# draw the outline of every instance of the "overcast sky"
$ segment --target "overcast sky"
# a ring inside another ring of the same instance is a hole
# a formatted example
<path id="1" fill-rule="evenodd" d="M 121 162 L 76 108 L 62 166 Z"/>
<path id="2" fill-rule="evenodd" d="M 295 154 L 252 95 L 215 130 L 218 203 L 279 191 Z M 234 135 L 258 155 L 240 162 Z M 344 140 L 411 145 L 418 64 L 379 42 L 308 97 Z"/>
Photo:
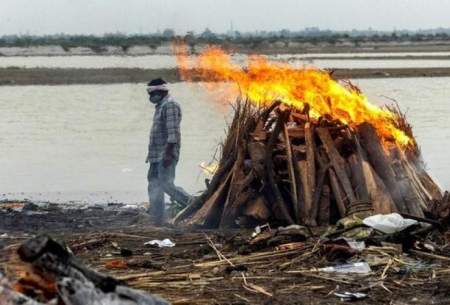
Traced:
<path id="1" fill-rule="evenodd" d="M 297 30 L 313 26 L 337 30 L 362 29 L 372 28 L 383 30 L 450 27 L 450 0 L 444 0 L 0 0 L 0 35 L 9 34 L 51 34 L 55 33 L 82 34 L 100 34 L 117 32 L 130 33 L 143 33 L 172 28 L 181 33 L 191 30 L 200 32 L 207 27 L 216 32 L 225 32 L 233 25 L 234 29 L 243 31 L 288 29 Z"/>

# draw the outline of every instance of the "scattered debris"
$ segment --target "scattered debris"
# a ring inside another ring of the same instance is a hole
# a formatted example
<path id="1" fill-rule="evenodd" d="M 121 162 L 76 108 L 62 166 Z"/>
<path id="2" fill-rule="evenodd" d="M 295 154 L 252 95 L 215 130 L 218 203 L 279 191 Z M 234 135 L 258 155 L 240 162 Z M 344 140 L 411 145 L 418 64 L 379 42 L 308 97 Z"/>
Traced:
<path id="1" fill-rule="evenodd" d="M 393 233 L 400 232 L 409 227 L 418 224 L 418 221 L 411 219 L 407 219 L 403 218 L 400 214 L 396 213 L 387 214 L 383 215 L 379 214 L 367 217 L 363 221 L 364 224 L 375 229 L 384 233 L 390 234 Z"/>
<path id="2" fill-rule="evenodd" d="M 340 293 L 336 292 L 333 294 L 341 299 L 341 301 L 354 301 L 367 298 L 368 296 L 367 294 L 358 292 L 355 293 L 351 292 L 344 292 Z"/>
<path id="3" fill-rule="evenodd" d="M 321 268 L 317 269 L 322 272 L 339 273 L 350 273 L 367 274 L 371 272 L 371 268 L 367 262 L 358 262 L 357 263 L 338 265 Z"/>
<path id="4" fill-rule="evenodd" d="M 147 245 L 156 246 L 160 248 L 169 247 L 173 247 L 176 245 L 170 239 L 166 238 L 162 240 L 152 240 L 144 243 L 144 245 Z"/>

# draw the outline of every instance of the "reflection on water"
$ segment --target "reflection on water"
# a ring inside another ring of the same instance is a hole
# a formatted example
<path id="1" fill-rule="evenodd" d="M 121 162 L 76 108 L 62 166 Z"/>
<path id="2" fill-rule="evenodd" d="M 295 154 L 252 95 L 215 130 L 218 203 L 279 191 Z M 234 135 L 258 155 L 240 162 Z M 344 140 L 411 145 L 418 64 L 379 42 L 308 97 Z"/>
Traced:
<path id="1" fill-rule="evenodd" d="M 408 59 L 391 59 L 400 55 L 393 55 L 390 53 L 370 53 L 370 57 L 380 57 L 380 59 L 357 59 L 365 54 L 356 54 L 295 54 L 277 55 L 267 56 L 271 60 L 290 63 L 299 67 L 306 66 L 314 66 L 322 68 L 414 68 L 437 67 L 450 67 L 450 59 L 440 58 L 431 59 L 435 56 L 450 56 L 450 53 L 399 53 L 404 56 L 409 56 Z M 176 68 L 176 58 L 171 55 L 120 56 L 99 56 L 91 55 L 89 56 L 54 56 L 50 57 L 42 56 L 36 56 L 0 57 L 0 68 L 10 67 L 33 68 L 39 67 L 50 68 L 132 68 L 151 69 Z M 247 62 L 248 55 L 236 54 L 232 56 L 233 61 L 238 64 L 243 64 Z M 425 59 L 413 59 L 413 58 L 419 56 L 428 56 L 431 58 Z M 355 59 L 349 59 L 346 57 L 355 57 Z M 380 56 L 389 57 L 389 60 Z"/>
<path id="2" fill-rule="evenodd" d="M 121 84 L 117 85 L 96 85 L 0 87 L 0 112 L 2 116 L 0 123 L 0 198 L 27 198 L 44 200 L 109 201 L 139 202 L 146 201 L 146 174 L 147 166 L 144 162 L 147 147 L 148 131 L 151 122 L 152 106 L 148 103 L 143 84 Z M 428 167 L 443 187 L 450 188 L 450 177 L 446 174 L 450 169 L 450 161 L 446 154 L 450 147 L 450 128 L 447 119 L 450 109 L 450 78 L 412 78 L 408 79 L 380 79 L 356 81 L 372 100 L 382 102 L 388 100 L 382 95 L 397 99 L 402 109 L 406 110 L 422 149 Z M 183 136 L 182 154 L 178 170 L 177 182 L 192 192 L 200 190 L 204 184 L 204 176 L 198 164 L 211 159 L 216 147 L 224 133 L 226 106 L 215 103 L 198 85 L 178 83 L 171 85 L 173 94 L 180 102 L 184 111 L 182 127 Z"/>

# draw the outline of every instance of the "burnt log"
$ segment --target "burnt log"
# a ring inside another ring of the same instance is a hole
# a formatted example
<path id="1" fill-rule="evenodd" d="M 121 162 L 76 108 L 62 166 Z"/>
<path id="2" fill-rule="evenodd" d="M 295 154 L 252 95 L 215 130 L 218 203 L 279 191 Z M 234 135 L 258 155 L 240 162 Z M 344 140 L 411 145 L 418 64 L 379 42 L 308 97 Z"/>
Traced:
<path id="1" fill-rule="evenodd" d="M 27 296 L 19 292 L 14 290 L 13 286 L 4 275 L 0 272 L 0 304 L 5 305 L 45 305 L 44 303 L 38 302 Z"/>
<path id="2" fill-rule="evenodd" d="M 99 273 L 88 268 L 79 261 L 61 245 L 49 237 L 44 235 L 40 235 L 27 241 L 19 247 L 18 252 L 19 257 L 29 268 L 33 275 L 55 284 L 57 293 L 54 297 L 60 299 L 67 305 L 82 305 L 91 304 L 114 305 L 169 305 L 166 301 L 158 297 L 150 295 L 140 291 L 126 287 L 123 282 Z M 18 305 L 23 303 L 13 303 L 10 305 Z M 28 305 L 35 305 L 32 302 Z"/>

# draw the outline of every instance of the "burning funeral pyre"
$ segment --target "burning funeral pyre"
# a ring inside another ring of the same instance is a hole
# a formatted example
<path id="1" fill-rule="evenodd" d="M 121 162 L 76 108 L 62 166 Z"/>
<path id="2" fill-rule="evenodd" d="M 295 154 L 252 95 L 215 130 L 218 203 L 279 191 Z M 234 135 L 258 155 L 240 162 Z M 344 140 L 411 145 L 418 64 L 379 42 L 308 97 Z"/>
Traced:
<path id="1" fill-rule="evenodd" d="M 237 102 L 234 109 L 234 116 L 222 147 L 218 168 L 209 183 L 206 191 L 176 216 L 175 223 L 184 222 L 190 225 L 209 227 L 229 227 L 270 222 L 286 224 L 327 225 L 347 216 L 361 211 L 384 214 L 394 212 L 420 217 L 431 211 L 431 204 L 442 199 L 442 193 L 439 187 L 427 173 L 410 126 L 397 107 L 379 107 L 370 103 L 357 87 L 348 82 L 336 82 L 330 72 L 313 69 L 295 69 L 287 65 L 271 63 L 260 57 L 251 58 L 246 69 L 231 63 L 230 57 L 218 49 L 209 49 L 197 58 L 194 69 L 189 67 L 188 59 L 181 53 L 179 63 L 181 67 L 180 72 L 185 79 L 211 81 L 207 86 L 215 88 L 227 82 L 238 85 L 227 92 L 245 97 Z"/>

